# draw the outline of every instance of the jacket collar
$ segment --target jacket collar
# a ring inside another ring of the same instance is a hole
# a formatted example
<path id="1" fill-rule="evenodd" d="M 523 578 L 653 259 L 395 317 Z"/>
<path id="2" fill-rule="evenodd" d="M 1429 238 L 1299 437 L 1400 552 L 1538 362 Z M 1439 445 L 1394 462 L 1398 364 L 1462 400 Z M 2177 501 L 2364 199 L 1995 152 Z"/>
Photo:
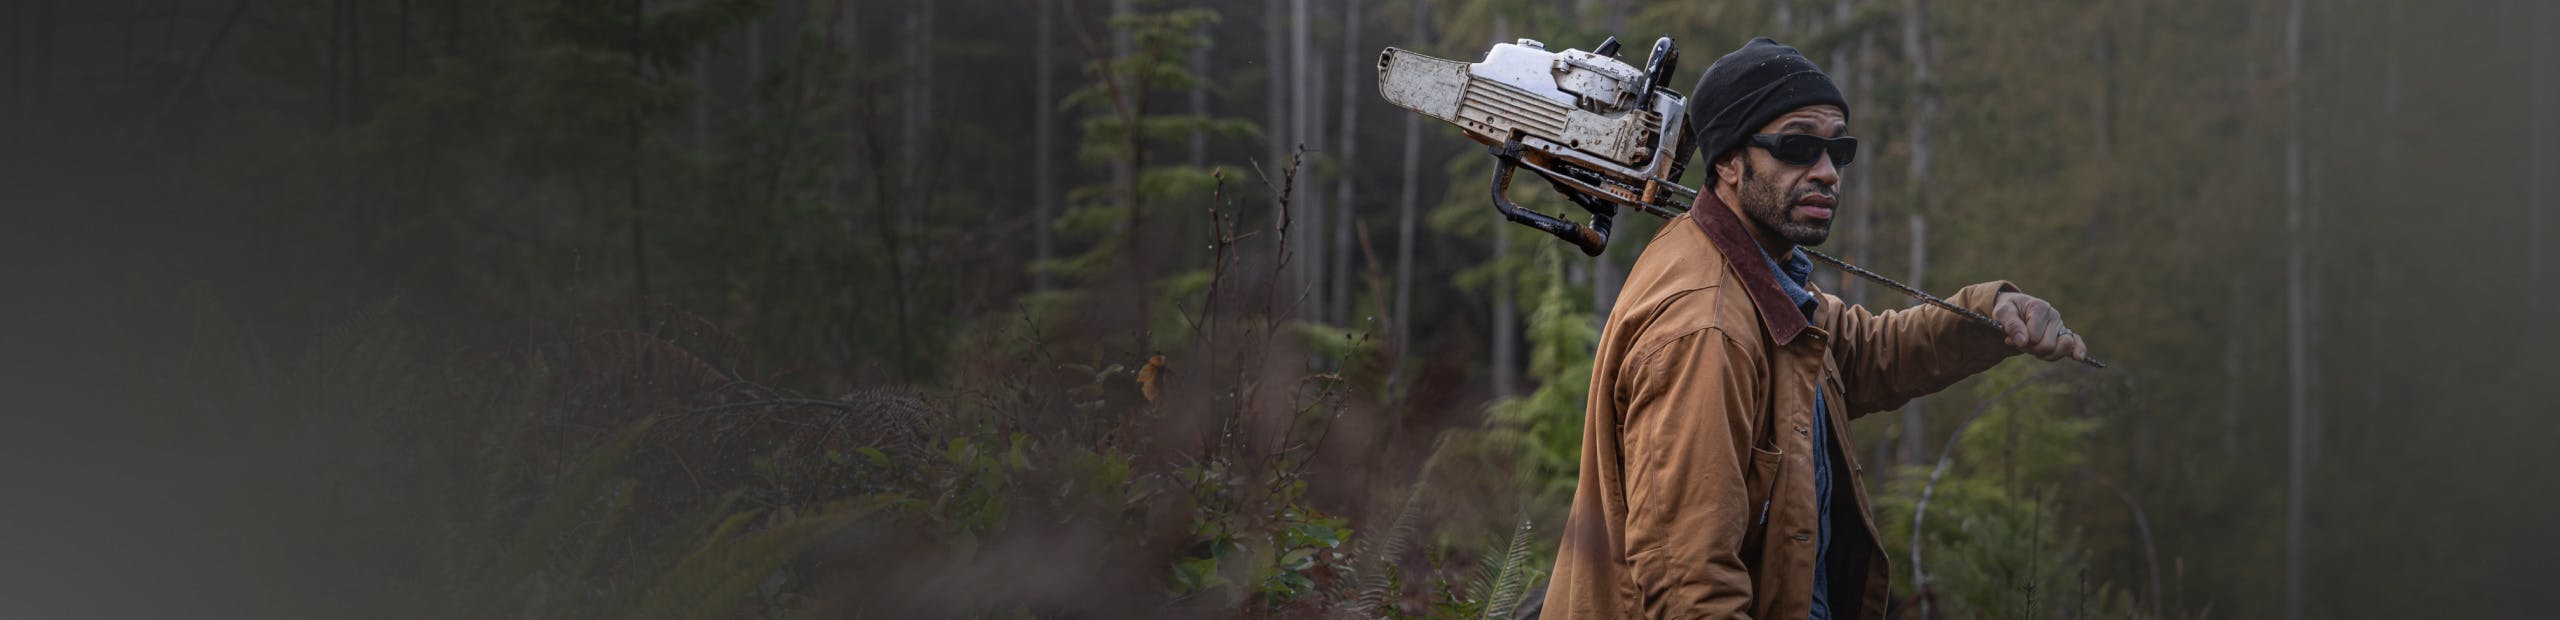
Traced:
<path id="1" fill-rule="evenodd" d="M 1770 259 L 1745 229 L 1744 225 L 1712 191 L 1700 191 L 1688 213 L 1744 285 L 1744 290 L 1756 308 L 1769 338 L 1778 346 L 1786 346 L 1810 325 L 1801 310 L 1777 283 L 1778 275 L 1770 268 Z"/>

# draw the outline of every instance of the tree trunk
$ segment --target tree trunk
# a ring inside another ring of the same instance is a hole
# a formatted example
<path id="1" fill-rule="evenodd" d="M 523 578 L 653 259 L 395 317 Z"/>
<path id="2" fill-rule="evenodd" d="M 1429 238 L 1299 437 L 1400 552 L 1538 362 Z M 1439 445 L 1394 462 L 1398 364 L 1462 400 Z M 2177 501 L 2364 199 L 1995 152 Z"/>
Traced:
<path id="1" fill-rule="evenodd" d="M 2306 241 L 2303 237 L 2302 85 L 2301 75 L 2303 0 L 2290 1 L 2285 36 L 2286 56 L 2285 83 L 2288 94 L 2287 136 L 2285 151 L 2286 226 L 2288 231 L 2287 280 L 2289 387 L 2289 425 L 2284 600 L 2285 618 L 2298 620 L 2303 616 L 2302 599 L 2303 547 L 2307 485 L 2305 466 L 2309 362 L 2306 344 L 2307 333 L 2304 276 Z"/>
<path id="2" fill-rule="evenodd" d="M 1413 249 L 1415 241 L 1420 151 L 1420 116 L 1415 114 L 1400 114 L 1404 123 L 1404 128 L 1398 224 L 1398 251 L 1395 276 L 1394 347 L 1397 362 L 1390 376 L 1400 378 L 1404 359 L 1409 354 L 1411 343 L 1412 308 L 1411 302 Z M 1426 3 L 1416 0 L 1411 2 L 1410 20 L 1407 33 L 1408 40 L 1419 42 L 1425 38 Z"/>
<path id="3" fill-rule="evenodd" d="M 1034 122 L 1034 212 L 1033 231 L 1035 264 L 1044 264 L 1054 258 L 1053 233 L 1055 217 L 1060 206 L 1056 175 L 1057 101 L 1055 71 L 1055 34 L 1059 0 L 1034 0 L 1037 6 L 1034 66 L 1035 95 L 1032 103 Z M 1035 269 L 1033 275 L 1034 291 L 1048 291 L 1054 286 L 1046 269 Z"/>
<path id="4" fill-rule="evenodd" d="M 1326 243 L 1327 222 L 1322 189 L 1316 173 L 1323 165 L 1309 165 L 1300 168 L 1296 180 L 1302 190 L 1293 192 L 1293 210 L 1302 216 L 1303 227 L 1294 230 L 1292 237 L 1299 240 L 1300 252 L 1294 257 L 1301 269 L 1300 289 L 1305 292 L 1300 316 L 1316 322 L 1327 322 Z M 1321 161 L 1327 150 L 1321 145 L 1323 116 L 1321 90 L 1324 66 L 1315 62 L 1313 0 L 1292 0 L 1293 127 L 1297 144 L 1311 153 L 1310 162 Z"/>
<path id="5" fill-rule="evenodd" d="M 1332 236 L 1332 263 L 1329 317 L 1337 324 L 1348 327 L 1357 324 L 1351 318 L 1350 304 L 1353 256 L 1353 223 L 1358 214 L 1354 201 L 1354 173 L 1356 169 L 1357 121 L 1361 90 L 1357 87 L 1362 67 L 1372 65 L 1360 52 L 1359 32 L 1364 15 L 1361 0 L 1344 0 L 1343 60 L 1349 64 L 1342 67 L 1339 84 L 1341 108 L 1337 139 L 1339 158 L 1336 162 L 1337 174 Z"/>
<path id="6" fill-rule="evenodd" d="M 1149 231 L 1144 217 L 1145 197 L 1141 184 L 1146 159 L 1144 126 L 1152 93 L 1152 71 L 1150 67 L 1135 69 L 1121 76 L 1120 97 L 1124 97 L 1122 123 L 1124 157 L 1115 162 L 1124 196 L 1126 215 L 1123 265 L 1121 276 L 1135 292 L 1122 298 L 1131 307 L 1125 316 L 1133 318 L 1132 324 L 1142 333 L 1152 325 L 1150 287 L 1153 281 Z M 1115 61 L 1136 65 L 1137 49 L 1125 29 L 1115 28 Z M 1113 0 L 1114 18 L 1135 15 L 1132 0 Z"/>
<path id="7" fill-rule="evenodd" d="M 1843 172 L 1838 192 L 1847 220 L 1838 224 L 1841 228 L 1834 249 L 1837 255 L 1854 264 L 1867 263 L 1871 240 L 1865 236 L 1860 215 L 1873 208 L 1874 203 L 1867 196 L 1868 175 Z M 1854 55 L 1858 50 L 1849 38 L 1833 37 L 1839 43 L 1831 51 L 1831 65 L 1828 69 L 1836 78 L 1837 85 L 1851 101 L 1854 109 L 1863 109 L 1861 94 L 1868 90 L 1861 78 L 1859 58 Z M 1857 290 L 1859 279 L 1849 273 L 1841 272 L 1832 291 L 1846 303 L 1855 304 L 1860 301 Z M 1834 29 L 1851 26 L 1852 0 L 1834 0 L 1830 22 Z"/>
<path id="8" fill-rule="evenodd" d="M 1512 275 L 1508 269 L 1498 269 L 1492 280 L 1492 347 L 1491 372 L 1493 396 L 1498 399 L 1511 397 L 1517 393 L 1519 334 L 1517 322 L 1517 305 L 1512 292 Z M 1509 256 L 1513 225 L 1506 221 L 1496 222 L 1492 261 L 1503 261 Z M 1508 17 L 1496 16 L 1495 41 L 1512 41 Z"/>
<path id="9" fill-rule="evenodd" d="M 1110 162 L 1114 187 L 1123 188 L 1123 205 L 1127 210 L 1124 232 L 1133 263 L 1140 258 L 1134 254 L 1143 236 L 1139 196 L 1137 190 L 1139 170 L 1137 162 L 1141 116 L 1124 112 L 1122 143 L 1127 152 Z M 1125 99 L 1120 104 L 1132 108 L 1141 105 L 1147 93 L 1135 83 L 1142 80 L 1134 70 L 1122 74 L 1121 66 L 1130 62 L 1135 55 L 1134 41 L 1128 29 L 1118 26 L 1119 21 L 1133 15 L 1132 0 L 1111 0 L 1107 19 L 1112 24 L 1112 46 L 1110 64 L 1115 75 L 1107 79 L 1120 81 L 1114 96 Z M 1131 271 L 1122 277 L 1143 277 Z"/>
<path id="10" fill-rule="evenodd" d="M 648 271 L 646 224 L 642 188 L 642 118 L 635 104 L 626 110 L 626 186 L 634 277 L 634 302 L 636 329 L 645 333 L 652 331 L 651 295 Z M 645 0 L 630 0 L 629 43 L 630 78 L 636 82 L 644 79 L 642 48 L 645 11 Z"/>
<path id="11" fill-rule="evenodd" d="M 1267 121 L 1264 129 L 1267 145 L 1267 158 L 1261 167 L 1271 183 L 1278 184 L 1289 173 L 1294 135 L 1290 120 L 1287 94 L 1289 82 L 1286 51 L 1287 29 L 1282 0 L 1265 0 L 1264 35 Z M 1273 227 L 1275 231 L 1290 219 L 1289 205 L 1283 202 L 1281 194 L 1275 193 L 1272 198 Z M 1276 290 L 1295 290 L 1282 283 Z M 1278 249 L 1284 252 L 1295 249 L 1293 245 Z"/>
<path id="12" fill-rule="evenodd" d="M 335 131 L 341 124 L 343 85 L 345 34 L 346 23 L 345 14 L 348 10 L 348 0 L 331 0 L 330 5 L 330 20 L 324 88 L 324 128 Z"/>
<path id="13" fill-rule="evenodd" d="M 1909 83 L 1905 86 L 1910 94 L 1904 132 L 1909 142 L 1909 158 L 1905 181 L 1912 250 L 1911 284 L 1918 286 L 1926 280 L 1926 216 L 1930 202 L 1930 124 L 1936 106 L 1926 34 L 1926 4 L 1921 0 L 1901 0 L 1903 55 L 1910 66 Z M 1927 430 L 1925 412 L 1926 397 L 1913 399 L 1903 410 L 1904 462 L 1916 463 L 1928 458 L 1926 451 Z"/>
<path id="14" fill-rule="evenodd" d="M 748 20 L 743 35 L 745 42 L 742 46 L 743 52 L 744 77 L 739 93 L 746 106 L 746 121 L 750 127 L 761 121 L 764 108 L 759 86 L 764 66 L 764 34 L 766 15 L 760 14 Z M 920 43 L 912 34 L 914 26 L 914 16 L 911 12 L 908 16 L 909 35 L 902 50 L 907 56 L 904 60 L 914 62 L 915 46 Z M 901 105 L 906 102 L 905 91 L 901 90 Z"/>
<path id="15" fill-rule="evenodd" d="M 2236 459 L 2240 454 L 2239 423 L 2243 401 L 2245 350 L 2243 344 L 2248 334 L 2244 324 L 2247 315 L 2248 301 L 2241 276 L 2236 274 L 2229 277 L 2229 294 L 2226 304 L 2230 312 L 2225 347 L 2225 372 L 2226 388 L 2224 413 L 2222 423 L 2222 448 L 2226 459 Z"/>
<path id="16" fill-rule="evenodd" d="M 696 93 L 691 106 L 691 142 L 697 154 L 707 155 L 713 148 L 711 122 L 714 85 L 710 65 L 715 55 L 713 46 L 707 42 L 696 49 L 692 72 Z M 851 45 L 851 37 L 843 37 L 839 40 L 841 45 Z"/>
<path id="17" fill-rule="evenodd" d="M 911 9 L 907 33 L 905 81 L 902 132 L 901 190 L 903 194 L 911 195 L 923 192 L 917 173 L 924 167 L 926 129 L 933 122 L 931 112 L 934 104 L 931 81 L 934 72 L 931 45 L 935 36 L 934 11 L 936 3 L 932 0 L 917 0 Z M 899 231 L 911 230 L 915 217 L 912 208 L 900 208 L 899 213 Z"/>
<path id="18" fill-rule="evenodd" d="M 1922 463 L 1928 461 L 1925 407 L 1926 397 L 1912 399 L 1903 409 L 1902 416 L 1903 435 L 1902 440 L 1903 463 Z M 1910 239 L 1908 244 L 1910 267 L 1908 284 L 1916 289 L 1926 290 L 1926 277 L 1928 264 L 1927 249 L 1927 221 L 1924 215 L 1914 212 L 1907 215 Z"/>
<path id="19" fill-rule="evenodd" d="M 2529 174 L 2527 265 L 2528 277 L 2528 342 L 2537 347 L 2548 345 L 2553 332 L 2548 319 L 2554 310 L 2554 230 L 2553 211 L 2560 210 L 2560 196 L 2554 196 L 2550 171 L 2554 170 L 2553 149 L 2560 139 L 2551 120 L 2554 107 L 2560 105 L 2560 85 L 2555 85 L 2552 74 L 2560 71 L 2560 55 L 2548 36 L 2535 36 L 2528 65 L 2532 76 L 2531 99 Z M 2552 7 L 2541 4 L 2542 18 L 2536 21 L 2548 26 L 2560 26 L 2551 19 Z"/>
<path id="20" fill-rule="evenodd" d="M 1188 61 L 1188 71 L 1194 79 L 1188 93 L 1190 115 L 1200 119 L 1209 116 L 1209 92 L 1208 87 L 1210 50 L 1215 45 L 1208 24 L 1194 26 L 1192 33 L 1201 43 L 1192 50 Z M 1207 135 L 1204 131 L 1194 130 L 1189 137 L 1188 163 L 1193 168 L 1205 170 L 1208 166 Z M 1204 1 L 1201 5 L 1206 8 L 1208 4 Z"/>

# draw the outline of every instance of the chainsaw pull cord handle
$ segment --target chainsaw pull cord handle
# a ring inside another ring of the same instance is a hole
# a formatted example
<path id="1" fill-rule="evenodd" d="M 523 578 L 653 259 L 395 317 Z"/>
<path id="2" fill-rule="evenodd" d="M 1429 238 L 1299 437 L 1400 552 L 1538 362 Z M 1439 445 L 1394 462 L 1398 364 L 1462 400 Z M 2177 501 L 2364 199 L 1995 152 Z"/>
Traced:
<path id="1" fill-rule="evenodd" d="M 1496 209 L 1509 220 L 1543 231 L 1574 244 L 1588 256 L 1599 256 L 1606 248 L 1614 214 L 1614 206 L 1601 203 L 1607 210 L 1593 208 L 1593 200 L 1575 199 L 1576 203 L 1591 211 L 1593 216 L 1592 224 L 1586 226 L 1524 208 L 1509 200 L 1506 194 L 1515 170 L 1519 165 L 1518 157 L 1523 146 L 1514 138 L 1501 146 L 1491 148 L 1491 153 L 1497 161 L 1492 176 L 1491 189 L 1492 201 Z"/>

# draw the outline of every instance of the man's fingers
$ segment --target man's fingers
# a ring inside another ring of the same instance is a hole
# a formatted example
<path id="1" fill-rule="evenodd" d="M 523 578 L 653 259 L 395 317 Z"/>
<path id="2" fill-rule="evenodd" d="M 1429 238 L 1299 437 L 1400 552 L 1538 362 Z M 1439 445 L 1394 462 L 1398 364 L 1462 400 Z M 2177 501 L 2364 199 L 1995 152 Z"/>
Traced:
<path id="1" fill-rule="evenodd" d="M 2047 304 L 2038 303 L 2026 310 L 2030 323 L 2030 346 L 2045 354 L 2058 343 L 2062 326 L 2057 313 Z"/>
<path id="2" fill-rule="evenodd" d="M 2085 361 L 2087 357 L 2087 348 L 2084 340 L 2078 333 L 2069 333 L 2065 337 L 2069 346 L 2069 358 L 2076 360 Z"/>
<path id="3" fill-rule="evenodd" d="M 2016 304 L 2009 295 L 2002 295 L 1995 304 L 1992 317 L 2004 330 L 2004 343 L 2014 347 L 2024 345 L 2023 336 L 2026 332 L 2026 323 L 2020 319 Z"/>

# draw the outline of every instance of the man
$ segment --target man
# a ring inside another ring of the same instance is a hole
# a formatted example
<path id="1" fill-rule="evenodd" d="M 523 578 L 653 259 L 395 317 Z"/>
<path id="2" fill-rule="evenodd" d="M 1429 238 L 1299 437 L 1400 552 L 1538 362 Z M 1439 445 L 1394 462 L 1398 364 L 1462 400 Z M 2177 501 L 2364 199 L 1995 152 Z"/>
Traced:
<path id="1" fill-rule="evenodd" d="M 1631 269 L 1600 342 L 1587 409 L 1579 482 L 1542 614 L 1546 618 L 1882 618 L 1887 606 L 1888 560 L 1878 539 L 1846 423 L 1857 416 L 1896 408 L 2024 351 L 2047 361 L 2085 356 L 2085 348 L 2050 305 L 2000 281 L 1965 287 L 1949 300 L 2007 325 L 2004 335 L 1929 305 L 1872 314 L 1812 286 L 1810 261 L 1796 248 L 1823 243 L 1838 205 L 1840 177 L 1857 152 L 1845 100 L 1829 79 L 1796 50 L 1762 37 L 1721 58 L 1708 69 L 1690 100 L 1689 126 L 1712 180 L 1688 213 L 1666 223 Z"/>

